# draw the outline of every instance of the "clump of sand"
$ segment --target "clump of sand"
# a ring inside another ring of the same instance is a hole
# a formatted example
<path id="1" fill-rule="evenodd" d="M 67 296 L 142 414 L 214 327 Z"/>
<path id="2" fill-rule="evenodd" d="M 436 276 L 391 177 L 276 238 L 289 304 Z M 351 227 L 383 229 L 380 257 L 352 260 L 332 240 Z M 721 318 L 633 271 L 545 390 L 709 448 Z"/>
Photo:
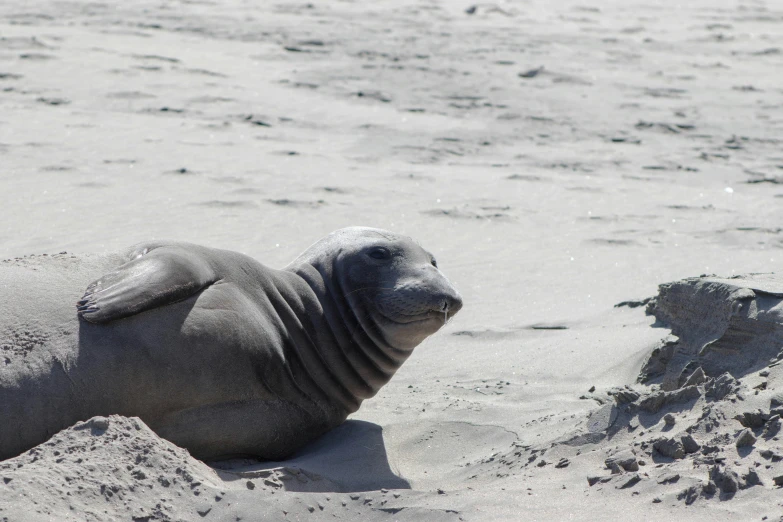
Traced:
<path id="1" fill-rule="evenodd" d="M 526 448 L 530 466 L 543 466 L 540 454 L 547 453 L 555 466 L 565 467 L 586 452 L 603 464 L 586 477 L 590 487 L 629 490 L 656 503 L 666 502 L 691 504 L 701 499 L 732 500 L 740 491 L 752 488 L 771 489 L 783 485 L 783 451 L 780 443 L 783 409 L 783 371 L 780 348 L 783 337 L 783 279 L 768 273 L 724 279 L 704 276 L 661 285 L 658 296 L 647 303 L 647 312 L 658 320 L 653 326 L 669 328 L 673 332 L 654 348 L 641 368 L 637 384 L 621 386 L 583 396 L 602 404 L 573 434 L 551 444 L 550 448 Z"/>
<path id="2" fill-rule="evenodd" d="M 23 514 L 25 520 L 192 520 L 206 515 L 224 498 L 225 488 L 215 471 L 191 457 L 187 451 L 159 438 L 140 419 L 113 416 L 94 418 L 57 433 L 48 441 L 15 458 L 0 463 L 0 474 L 3 484 L 0 488 L 0 515 L 8 515 L 12 521 Z"/>

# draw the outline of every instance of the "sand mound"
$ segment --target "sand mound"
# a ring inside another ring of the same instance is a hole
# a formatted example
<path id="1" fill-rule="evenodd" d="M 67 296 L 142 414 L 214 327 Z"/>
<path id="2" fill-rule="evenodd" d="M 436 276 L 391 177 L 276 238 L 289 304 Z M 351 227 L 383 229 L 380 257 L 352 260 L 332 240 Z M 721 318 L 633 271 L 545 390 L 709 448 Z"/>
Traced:
<path id="1" fill-rule="evenodd" d="M 779 353 L 783 331 L 783 279 L 772 275 L 751 275 L 727 279 L 700 277 L 661 285 L 659 295 L 648 303 L 647 312 L 657 318 L 655 326 L 671 328 L 672 336 L 665 338 L 644 363 L 638 381 L 641 385 L 618 387 L 591 398 L 605 404 L 594 413 L 577 434 L 556 444 L 597 449 L 604 455 L 604 472 L 588 475 L 588 484 L 600 487 L 610 484 L 618 489 L 635 489 L 636 493 L 652 495 L 655 503 L 666 500 L 690 504 L 700 499 L 733 499 L 739 491 L 754 488 L 771 488 L 783 485 L 783 468 L 779 436 L 783 406 Z"/>
<path id="2" fill-rule="evenodd" d="M 225 493 L 219 486 L 221 481 L 212 469 L 191 457 L 188 452 L 158 437 L 139 419 L 112 416 L 95 418 L 62 431 L 48 441 L 17 457 L 0 463 L 0 475 L 4 484 L 0 487 L 0 514 L 12 520 L 45 520 L 194 520 L 206 515 Z"/>
<path id="3" fill-rule="evenodd" d="M 663 390 L 677 389 L 700 367 L 708 377 L 717 377 L 726 371 L 736 378 L 757 371 L 778 360 L 783 332 L 783 279 L 772 274 L 756 274 L 726 279 L 711 277 L 693 278 L 661 285 L 658 297 L 648 304 L 648 314 L 654 315 L 661 326 L 669 327 L 677 339 L 666 343 L 649 358 L 642 371 L 641 382 L 659 382 Z"/>

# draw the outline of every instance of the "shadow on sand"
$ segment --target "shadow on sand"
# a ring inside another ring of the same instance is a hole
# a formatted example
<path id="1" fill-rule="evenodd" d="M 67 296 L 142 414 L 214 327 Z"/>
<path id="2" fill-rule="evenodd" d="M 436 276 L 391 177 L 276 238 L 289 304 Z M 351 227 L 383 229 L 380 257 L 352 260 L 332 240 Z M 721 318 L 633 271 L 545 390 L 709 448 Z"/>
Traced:
<path id="1" fill-rule="evenodd" d="M 383 427 L 366 421 L 349 420 L 304 448 L 285 461 L 266 461 L 260 462 L 247 459 L 235 459 L 210 463 L 224 481 L 247 480 L 257 482 L 271 488 L 279 488 L 288 491 L 351 492 L 370 491 L 382 489 L 410 489 L 409 482 L 395 474 L 390 465 L 383 439 Z"/>

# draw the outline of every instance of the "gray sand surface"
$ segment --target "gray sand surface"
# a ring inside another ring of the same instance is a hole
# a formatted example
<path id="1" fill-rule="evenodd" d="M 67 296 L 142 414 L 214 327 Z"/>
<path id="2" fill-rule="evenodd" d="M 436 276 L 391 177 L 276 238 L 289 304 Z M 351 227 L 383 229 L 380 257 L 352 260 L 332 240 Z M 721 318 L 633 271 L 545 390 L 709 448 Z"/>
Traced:
<path id="1" fill-rule="evenodd" d="M 342 426 L 285 463 L 234 461 L 209 467 L 157 437 L 137 420 L 112 417 L 105 431 L 77 425 L 36 449 L 0 464 L 0 516 L 13 520 L 761 520 L 778 520 L 782 449 L 777 437 L 783 388 L 778 366 L 780 278 L 729 279 L 738 274 L 775 273 L 783 260 L 779 203 L 783 193 L 783 31 L 783 6 L 768 0 L 546 2 L 537 0 L 474 4 L 459 1 L 291 2 L 204 1 L 70 2 L 0 2 L 0 259 L 43 253 L 110 251 L 152 238 L 170 238 L 240 251 L 280 268 L 317 239 L 344 225 L 376 226 L 411 235 L 432 251 L 466 301 L 459 317 L 422 345 L 388 385 Z"/>

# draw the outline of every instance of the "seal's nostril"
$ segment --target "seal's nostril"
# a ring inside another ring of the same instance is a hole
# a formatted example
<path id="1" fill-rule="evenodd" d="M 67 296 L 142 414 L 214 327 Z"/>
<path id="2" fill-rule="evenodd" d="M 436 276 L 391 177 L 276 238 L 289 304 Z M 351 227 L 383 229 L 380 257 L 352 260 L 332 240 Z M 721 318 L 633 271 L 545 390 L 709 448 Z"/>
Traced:
<path id="1" fill-rule="evenodd" d="M 438 312 L 442 314 L 445 314 L 449 317 L 455 315 L 462 307 L 462 300 L 458 293 L 444 292 L 437 296 L 435 300 L 431 302 L 431 311 Z"/>
<path id="2" fill-rule="evenodd" d="M 462 307 L 462 300 L 458 293 L 455 295 L 447 298 L 448 307 L 451 314 L 452 315 L 456 314 Z"/>

